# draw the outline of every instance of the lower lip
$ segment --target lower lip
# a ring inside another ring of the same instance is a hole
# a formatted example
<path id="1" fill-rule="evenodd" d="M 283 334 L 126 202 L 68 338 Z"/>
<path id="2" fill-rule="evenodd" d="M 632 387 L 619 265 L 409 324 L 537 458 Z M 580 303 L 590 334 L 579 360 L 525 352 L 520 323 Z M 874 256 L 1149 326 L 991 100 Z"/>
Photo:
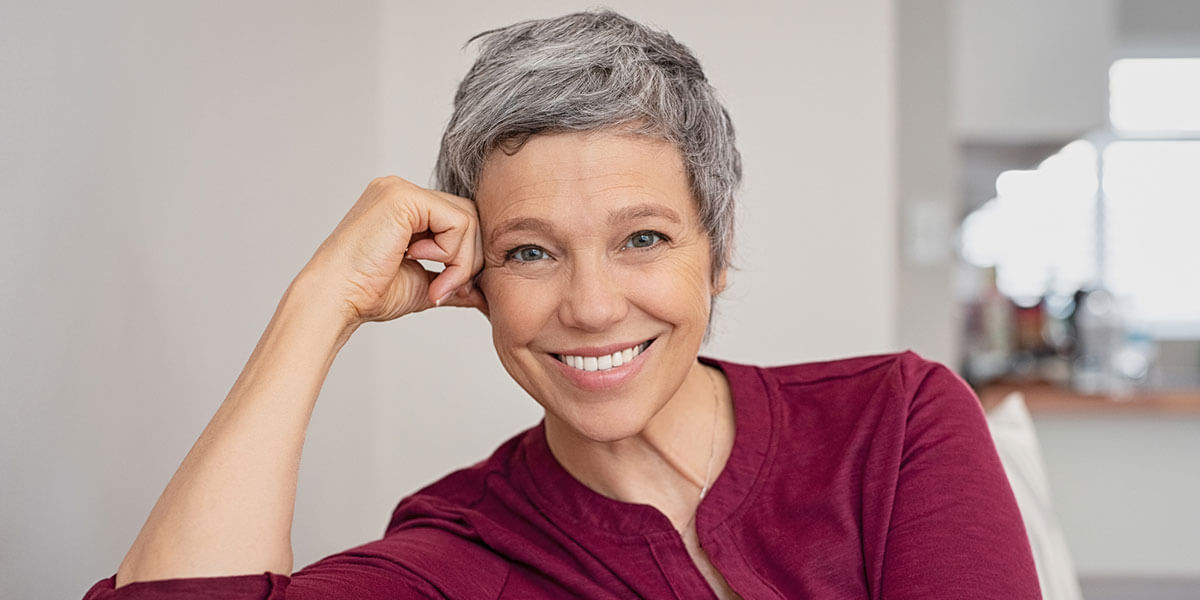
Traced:
<path id="1" fill-rule="evenodd" d="M 590 391 L 600 391 L 609 390 L 621 386 L 637 375 L 644 363 L 646 355 L 654 349 L 656 344 L 652 344 L 629 362 L 607 370 L 587 371 L 569 366 L 550 355 L 549 360 L 553 361 L 563 375 L 577 387 Z"/>

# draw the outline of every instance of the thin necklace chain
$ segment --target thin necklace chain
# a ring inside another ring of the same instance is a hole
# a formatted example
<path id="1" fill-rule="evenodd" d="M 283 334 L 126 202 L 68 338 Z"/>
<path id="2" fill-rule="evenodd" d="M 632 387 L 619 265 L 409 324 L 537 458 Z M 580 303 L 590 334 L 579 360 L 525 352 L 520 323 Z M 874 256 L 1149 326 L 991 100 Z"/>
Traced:
<path id="1" fill-rule="evenodd" d="M 719 395 L 717 389 L 717 385 L 716 376 L 709 372 L 709 377 L 712 384 L 714 404 L 713 415 L 713 422 L 710 445 L 710 452 L 707 466 L 705 480 L 698 497 L 702 500 L 708 491 L 711 480 L 715 456 L 717 421 L 719 410 Z M 689 527 L 695 520 L 699 510 L 698 505 L 693 512 L 687 523 L 680 529 L 681 533 L 686 533 Z"/>
<path id="2" fill-rule="evenodd" d="M 705 480 L 699 495 L 702 500 L 708 491 L 711 480 L 715 456 L 715 448 L 717 437 L 717 426 L 719 407 L 719 397 L 716 377 L 710 370 L 709 375 L 712 386 L 714 403 L 713 404 L 713 422 L 710 445 L 710 452 L 707 465 Z"/>

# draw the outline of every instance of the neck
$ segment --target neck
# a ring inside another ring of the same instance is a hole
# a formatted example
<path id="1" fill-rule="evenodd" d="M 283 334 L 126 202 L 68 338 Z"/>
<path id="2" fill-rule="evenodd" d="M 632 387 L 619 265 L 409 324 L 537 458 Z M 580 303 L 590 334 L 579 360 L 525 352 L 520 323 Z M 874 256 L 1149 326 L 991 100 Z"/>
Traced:
<path id="1" fill-rule="evenodd" d="M 608 442 L 599 442 L 582 437 L 548 415 L 546 421 L 547 441 L 554 456 L 571 475 L 596 492 L 618 501 L 651 505 L 667 516 L 680 529 L 692 518 L 700 501 L 700 492 L 706 485 L 710 487 L 724 465 L 732 448 L 734 432 L 733 411 L 725 379 L 718 369 L 702 365 L 697 361 L 673 396 L 639 433 L 629 438 Z"/>

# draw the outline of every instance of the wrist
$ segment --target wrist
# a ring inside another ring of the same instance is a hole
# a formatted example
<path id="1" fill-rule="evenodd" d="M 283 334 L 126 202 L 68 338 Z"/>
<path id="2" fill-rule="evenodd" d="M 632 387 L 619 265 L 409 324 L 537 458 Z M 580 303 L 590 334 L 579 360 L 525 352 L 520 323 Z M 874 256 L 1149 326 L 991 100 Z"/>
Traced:
<path id="1" fill-rule="evenodd" d="M 329 293 L 329 287 L 319 278 L 306 270 L 300 273 L 289 286 L 280 302 L 278 313 L 287 320 L 308 323 L 314 330 L 324 332 L 326 336 L 334 336 L 336 348 L 340 349 L 361 324 L 357 316 L 352 314 L 347 304 L 339 298 Z"/>

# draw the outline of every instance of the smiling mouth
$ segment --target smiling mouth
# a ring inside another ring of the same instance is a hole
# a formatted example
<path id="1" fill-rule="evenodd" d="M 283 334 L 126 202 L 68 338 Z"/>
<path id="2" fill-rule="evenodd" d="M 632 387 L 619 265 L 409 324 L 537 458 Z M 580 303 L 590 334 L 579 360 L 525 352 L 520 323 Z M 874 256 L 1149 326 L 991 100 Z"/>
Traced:
<path id="1" fill-rule="evenodd" d="M 556 354 L 552 355 L 559 361 L 573 368 L 584 371 L 603 371 L 615 368 L 630 362 L 637 356 L 646 350 L 657 338 L 654 338 L 628 348 L 607 355 L 595 356 L 585 356 Z"/>

